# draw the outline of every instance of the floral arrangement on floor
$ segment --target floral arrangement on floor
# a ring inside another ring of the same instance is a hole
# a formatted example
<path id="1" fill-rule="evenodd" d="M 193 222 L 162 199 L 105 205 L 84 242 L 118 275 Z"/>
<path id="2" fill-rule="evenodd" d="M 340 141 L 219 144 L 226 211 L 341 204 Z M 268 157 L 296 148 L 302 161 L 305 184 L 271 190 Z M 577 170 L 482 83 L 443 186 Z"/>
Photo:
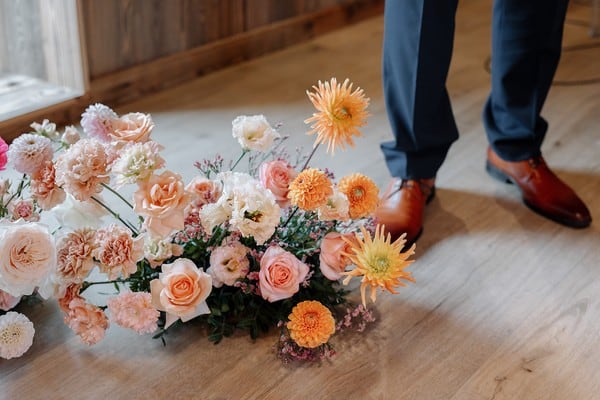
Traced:
<path id="1" fill-rule="evenodd" d="M 101 341 L 111 323 L 162 339 L 172 326 L 199 319 L 208 328 L 208 339 L 216 343 L 242 329 L 254 337 L 278 326 L 281 332 L 275 349 L 283 361 L 318 361 L 335 354 L 329 341 L 336 332 L 364 330 L 374 317 L 366 305 L 366 288 L 370 288 L 370 300 L 375 301 L 377 288 L 391 292 L 413 279 L 407 269 L 415 245 L 403 251 L 404 237 L 394 242 L 370 218 L 378 203 L 378 188 L 368 176 L 355 173 L 337 180 L 331 171 L 310 166 L 311 158 L 321 143 L 326 143 L 328 153 L 352 144 L 366 122 L 369 99 L 347 80 L 340 84 L 333 78 L 306 91 L 317 111 L 306 122 L 317 139 L 310 155 L 296 154 L 295 161 L 288 155 L 278 126 L 272 127 L 263 115 L 239 116 L 232 123 L 232 134 L 241 146 L 241 157 L 228 164 L 222 157 L 196 162 L 198 173 L 189 183 L 167 168 L 161 154 L 162 146 L 150 138 L 154 124 L 149 114 L 131 113 L 120 116 L 102 103 L 87 107 L 81 118 L 82 133 L 72 125 L 60 133 L 50 121 L 31 124 L 33 131 L 17 137 L 9 147 L 0 138 L 0 171 L 10 166 L 23 177 L 19 180 L 0 179 L 0 358 L 20 357 L 32 344 L 35 328 L 24 314 L 11 310 L 32 297 L 57 300 L 66 324 L 89 346 Z M 345 285 L 354 277 L 361 277 L 362 305 L 349 304 Z M 102 285 L 104 294 L 99 302 L 88 299 L 89 287 Z M 46 216 L 55 217 L 57 227 L 44 220 Z M 244 159 L 248 166 L 245 172 L 237 171 Z M 124 195 L 129 186 L 133 196 Z"/>

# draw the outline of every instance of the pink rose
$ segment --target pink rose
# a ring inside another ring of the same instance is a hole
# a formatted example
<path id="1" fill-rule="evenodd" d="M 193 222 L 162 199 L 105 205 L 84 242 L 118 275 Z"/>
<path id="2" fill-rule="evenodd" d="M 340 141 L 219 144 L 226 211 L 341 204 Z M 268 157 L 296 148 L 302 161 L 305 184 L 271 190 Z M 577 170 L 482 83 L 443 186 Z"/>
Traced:
<path id="1" fill-rule="evenodd" d="M 211 313 L 205 301 L 212 289 L 212 277 L 197 267 L 191 260 L 183 258 L 179 258 L 171 264 L 163 264 L 162 267 L 163 272 L 159 274 L 159 278 L 151 281 L 152 304 L 156 309 L 167 312 L 165 327 L 166 328 L 179 319 L 185 322 L 203 314 Z"/>
<path id="2" fill-rule="evenodd" d="M 0 288 L 14 296 L 28 295 L 32 294 L 34 289 L 44 282 L 56 264 L 54 240 L 47 228 L 35 223 L 13 223 L 0 225 Z"/>
<path id="3" fill-rule="evenodd" d="M 7 153 L 9 148 L 9 147 L 4 140 L 0 137 L 0 171 L 4 170 L 8 161 Z"/>
<path id="4" fill-rule="evenodd" d="M 0 310 L 4 311 L 8 311 L 15 307 L 19 302 L 21 300 L 21 296 L 16 297 L 2 290 L 0 290 Z"/>
<path id="5" fill-rule="evenodd" d="M 274 160 L 276 161 L 266 162 L 260 165 L 259 172 L 259 178 L 262 185 L 273 193 L 278 204 L 282 209 L 289 205 L 290 201 L 287 196 L 290 184 L 297 175 L 297 173 L 290 164 L 282 160 Z"/>
<path id="6" fill-rule="evenodd" d="M 309 267 L 298 259 L 291 253 L 286 251 L 278 246 L 272 246 L 267 249 L 260 261 L 259 282 L 262 297 L 271 302 L 289 298 L 299 291 L 299 286 L 305 279 L 309 271 Z"/>
<path id="7" fill-rule="evenodd" d="M 351 260 L 342 253 L 350 253 L 350 245 L 343 238 L 350 239 L 354 238 L 354 234 L 342 234 L 335 232 L 330 232 L 322 239 L 320 250 L 320 269 L 324 276 L 331 280 L 336 280 L 340 279 L 347 266 L 351 264 Z"/>
<path id="8" fill-rule="evenodd" d="M 124 115 L 117 119 L 112 121 L 112 131 L 108 133 L 112 139 L 116 141 L 136 142 L 140 143 L 148 141 L 152 130 L 154 128 L 154 124 L 149 114 L 137 113 L 131 113 Z"/>
<path id="9" fill-rule="evenodd" d="M 181 176 L 170 171 L 166 171 L 159 175 L 153 175 L 146 181 L 140 183 L 139 189 L 135 192 L 134 197 L 135 202 L 134 207 L 135 212 L 145 217 L 145 225 L 151 232 L 163 237 L 168 236 L 171 232 L 184 229 L 184 211 L 190 200 L 190 196 L 186 193 Z"/>

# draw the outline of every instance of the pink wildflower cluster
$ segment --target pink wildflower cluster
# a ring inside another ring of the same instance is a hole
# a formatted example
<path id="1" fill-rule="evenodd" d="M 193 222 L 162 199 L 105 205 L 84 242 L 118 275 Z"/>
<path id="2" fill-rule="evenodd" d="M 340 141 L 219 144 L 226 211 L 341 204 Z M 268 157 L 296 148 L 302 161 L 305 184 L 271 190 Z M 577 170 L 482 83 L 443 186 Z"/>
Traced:
<path id="1" fill-rule="evenodd" d="M 375 321 L 375 318 L 372 311 L 363 306 L 363 304 L 360 304 L 354 308 L 347 308 L 345 314 L 339 321 L 336 325 L 336 331 L 341 332 L 349 330 L 354 330 L 358 332 L 362 332 L 366 329 L 367 325 Z"/>
<path id="2" fill-rule="evenodd" d="M 277 356 L 283 363 L 288 364 L 292 362 L 321 362 L 325 360 L 332 359 L 336 354 L 330 344 L 326 343 L 313 348 L 302 347 L 296 344 L 294 340 L 290 337 L 289 332 L 285 327 L 285 323 L 281 322 L 277 325 L 282 329 L 278 342 L 276 346 Z"/>

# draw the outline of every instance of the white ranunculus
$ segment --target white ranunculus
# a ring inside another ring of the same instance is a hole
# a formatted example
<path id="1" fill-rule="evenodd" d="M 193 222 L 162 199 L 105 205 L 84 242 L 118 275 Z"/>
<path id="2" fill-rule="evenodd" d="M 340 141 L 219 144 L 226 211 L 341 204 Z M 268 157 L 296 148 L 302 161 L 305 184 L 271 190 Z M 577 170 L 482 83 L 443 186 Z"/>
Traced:
<path id="1" fill-rule="evenodd" d="M 9 312 L 4 315 L 0 316 L 0 358 L 9 359 L 22 356 L 32 345 L 35 330 L 31 321 L 25 315 L 15 312 Z"/>
<path id="2" fill-rule="evenodd" d="M 278 132 L 269 124 L 264 115 L 254 115 L 252 116 L 239 116 L 234 119 L 232 123 L 232 134 L 238 141 L 242 148 L 247 149 L 261 151 L 267 151 L 272 146 L 274 139 L 281 137 Z"/>

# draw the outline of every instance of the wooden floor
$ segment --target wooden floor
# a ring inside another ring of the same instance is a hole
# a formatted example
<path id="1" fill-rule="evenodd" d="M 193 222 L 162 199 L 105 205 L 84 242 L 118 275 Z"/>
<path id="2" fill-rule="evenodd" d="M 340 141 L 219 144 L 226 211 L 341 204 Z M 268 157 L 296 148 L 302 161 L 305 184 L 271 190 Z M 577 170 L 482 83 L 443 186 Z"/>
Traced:
<path id="1" fill-rule="evenodd" d="M 263 337 L 253 343 L 243 335 L 212 346 L 196 328 L 181 329 L 168 336 L 167 348 L 157 341 L 111 327 L 106 339 L 94 348 L 85 347 L 63 324 L 55 303 L 43 304 L 26 310 L 38 329 L 34 345 L 23 358 L 0 362 L 0 398 L 5 399 L 306 399 L 460 399 L 591 400 L 600 398 L 600 84 L 576 85 L 581 81 L 594 81 L 600 74 L 600 48 L 585 48 L 566 52 L 544 113 L 551 126 L 542 150 L 550 166 L 575 189 L 589 206 L 595 221 L 589 229 L 573 230 L 543 219 L 522 205 L 516 189 L 492 179 L 484 171 L 486 140 L 479 114 L 489 89 L 489 76 L 484 67 L 489 51 L 490 1 L 464 0 L 459 5 L 455 54 L 448 84 L 462 138 L 455 143 L 438 177 L 438 195 L 426 210 L 425 231 L 417 246 L 417 260 L 412 267 L 417 283 L 404 289 L 399 296 L 380 295 L 376 307 L 378 322 L 368 334 L 345 337 L 334 341 L 338 355 L 332 362 L 310 368 L 280 365 L 272 350 L 276 335 Z M 169 166 L 190 178 L 194 172 L 192 162 L 217 152 L 227 157 L 237 156 L 237 146 L 230 134 L 231 120 L 239 114 L 264 113 L 272 123 L 281 122 L 293 144 L 311 146 L 303 121 L 313 112 L 304 92 L 319 79 L 350 78 L 370 95 L 372 116 L 356 149 L 337 154 L 334 159 L 319 152 L 314 165 L 334 169 L 339 176 L 356 170 L 370 175 L 382 187 L 389 177 L 378 144 L 391 138 L 382 98 L 380 69 L 382 21 L 379 17 L 276 54 L 204 77 L 191 83 L 123 107 L 117 110 L 151 112 L 156 123 L 155 138 L 167 146 L 164 154 Z M 565 33 L 565 47 L 599 42 L 588 37 L 589 7 L 573 4 Z"/>

